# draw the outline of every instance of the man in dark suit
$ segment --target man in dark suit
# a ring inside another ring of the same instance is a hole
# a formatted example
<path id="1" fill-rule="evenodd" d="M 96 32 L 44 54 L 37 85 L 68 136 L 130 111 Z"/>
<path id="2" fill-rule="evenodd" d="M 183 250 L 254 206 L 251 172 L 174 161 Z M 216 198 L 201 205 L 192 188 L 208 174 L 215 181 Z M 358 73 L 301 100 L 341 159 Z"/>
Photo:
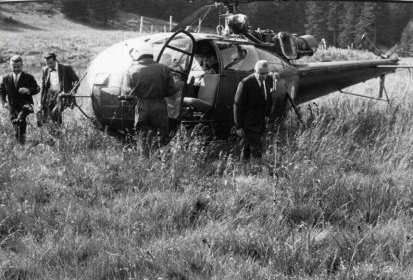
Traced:
<path id="1" fill-rule="evenodd" d="M 10 113 L 12 123 L 15 128 L 17 140 L 23 145 L 25 142 L 26 128 L 27 126 L 26 117 L 33 112 L 33 100 L 32 96 L 38 93 L 40 90 L 33 76 L 22 71 L 23 63 L 21 56 L 13 56 L 10 60 L 10 64 L 12 73 L 4 75 L 0 83 L 0 103 L 3 108 L 8 108 Z"/>
<path id="2" fill-rule="evenodd" d="M 244 162 L 249 160 L 251 156 L 257 160 L 261 160 L 263 151 L 263 137 L 265 136 L 266 122 L 271 113 L 272 101 L 272 97 L 271 95 L 273 82 L 271 77 L 268 76 L 268 61 L 262 60 L 256 63 L 255 68 L 255 72 L 245 78 L 240 82 L 235 96 L 234 105 L 234 119 L 238 137 L 242 137 L 242 149 L 241 158 Z"/>
<path id="3" fill-rule="evenodd" d="M 41 110 L 38 116 L 38 124 L 39 126 L 50 118 L 57 125 L 61 126 L 62 122 L 62 112 L 64 108 L 61 103 L 60 96 L 61 93 L 69 93 L 73 88 L 79 79 L 71 66 L 58 63 L 56 54 L 52 53 L 49 53 L 44 56 L 47 66 L 43 68 L 41 100 Z"/>

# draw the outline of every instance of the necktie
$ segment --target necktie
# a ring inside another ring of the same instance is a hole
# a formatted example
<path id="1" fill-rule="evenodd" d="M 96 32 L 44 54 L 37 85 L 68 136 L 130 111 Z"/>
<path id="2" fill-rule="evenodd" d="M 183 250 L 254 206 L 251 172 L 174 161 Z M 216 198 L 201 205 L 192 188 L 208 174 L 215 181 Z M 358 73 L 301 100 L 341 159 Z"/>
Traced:
<path id="1" fill-rule="evenodd" d="M 264 95 L 265 101 L 267 99 L 264 86 L 264 82 L 262 81 L 260 81 L 260 87 L 263 97 Z"/>
<path id="2" fill-rule="evenodd" d="M 14 78 L 14 83 L 16 89 L 17 87 L 18 81 L 18 77 L 15 73 Z"/>

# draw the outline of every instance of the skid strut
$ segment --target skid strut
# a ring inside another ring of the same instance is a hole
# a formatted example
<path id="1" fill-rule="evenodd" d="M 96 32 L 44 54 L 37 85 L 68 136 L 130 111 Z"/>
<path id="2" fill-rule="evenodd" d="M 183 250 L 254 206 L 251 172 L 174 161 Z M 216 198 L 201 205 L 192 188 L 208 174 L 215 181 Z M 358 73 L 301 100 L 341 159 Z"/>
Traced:
<path id="1" fill-rule="evenodd" d="M 388 103 L 389 104 L 390 104 L 390 100 L 385 86 L 385 75 L 382 75 L 378 78 L 380 78 L 380 86 L 378 94 L 378 97 L 373 97 L 355 93 L 340 90 L 341 93 L 354 96 L 365 98 L 378 101 L 383 101 Z M 383 94 L 385 95 L 385 99 L 383 98 Z"/>

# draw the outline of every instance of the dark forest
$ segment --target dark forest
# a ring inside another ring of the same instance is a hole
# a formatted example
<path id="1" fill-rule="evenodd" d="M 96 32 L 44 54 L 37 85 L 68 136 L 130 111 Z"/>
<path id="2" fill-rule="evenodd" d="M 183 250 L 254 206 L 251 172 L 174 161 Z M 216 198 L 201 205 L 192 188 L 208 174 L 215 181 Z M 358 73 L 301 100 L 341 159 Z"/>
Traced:
<path id="1" fill-rule="evenodd" d="M 362 34 L 367 33 L 370 39 L 378 46 L 388 48 L 397 42 L 401 41 L 403 51 L 407 54 L 413 53 L 413 6 L 404 4 L 364 3 L 356 3 L 318 2 L 302 3 L 293 2 L 276 5 L 272 2 L 264 3 L 253 3 L 241 6 L 241 11 L 249 16 L 250 22 L 254 27 L 269 28 L 278 31 L 287 31 L 300 34 L 311 34 L 320 40 L 324 38 L 329 46 L 334 46 L 343 48 L 352 47 L 361 48 L 360 39 Z M 115 19 L 118 10 L 122 10 L 136 13 L 140 15 L 168 19 L 170 15 L 174 16 L 175 21 L 180 21 L 200 7 L 208 3 L 207 1 L 198 1 L 190 4 L 187 0 L 147 0 L 143 1 L 127 0 L 93 0 L 85 1 L 70 1 L 64 4 L 63 11 L 68 17 L 73 17 L 81 20 L 90 19 L 90 14 L 105 24 L 110 24 L 110 20 Z M 210 14 L 205 23 L 213 27 L 218 23 L 218 14 L 215 12 Z"/>

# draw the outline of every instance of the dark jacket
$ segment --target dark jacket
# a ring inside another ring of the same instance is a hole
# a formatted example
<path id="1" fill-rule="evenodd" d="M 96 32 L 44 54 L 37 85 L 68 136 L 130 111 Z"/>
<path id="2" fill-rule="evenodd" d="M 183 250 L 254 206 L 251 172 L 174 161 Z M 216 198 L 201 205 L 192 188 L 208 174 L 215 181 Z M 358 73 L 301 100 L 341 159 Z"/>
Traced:
<path id="1" fill-rule="evenodd" d="M 169 68 L 167 66 L 155 62 L 151 59 L 144 59 L 132 64 L 128 71 L 127 78 L 127 83 L 126 87 L 134 90 L 131 94 L 139 98 L 148 99 L 160 99 L 171 96 L 176 93 L 173 77 L 171 76 Z"/>
<path id="2" fill-rule="evenodd" d="M 1 104 L 6 103 L 6 97 L 7 95 L 8 102 L 11 108 L 19 108 L 27 104 L 33 104 L 33 100 L 32 96 L 38 93 L 40 89 L 36 81 L 33 76 L 24 72 L 21 72 L 19 80 L 16 88 L 14 84 L 13 73 L 8 74 L 4 76 L 1 80 L 0 85 L 0 98 Z M 20 88 L 29 88 L 29 94 L 21 94 L 18 92 Z"/>
<path id="3" fill-rule="evenodd" d="M 234 102 L 234 120 L 237 129 L 249 130 L 261 133 L 265 130 L 265 116 L 269 117 L 271 113 L 272 101 L 272 96 L 271 91 L 273 83 L 272 78 L 268 77 L 265 82 L 267 95 L 267 101 L 254 74 L 251 74 L 245 78 L 239 83 Z"/>
<path id="4" fill-rule="evenodd" d="M 60 91 L 62 92 L 69 93 L 73 88 L 75 84 L 79 79 L 78 77 L 71 66 L 58 63 L 58 70 L 57 68 L 60 84 Z M 42 89 L 41 96 L 42 104 L 45 100 L 46 94 L 47 94 L 49 90 L 51 85 L 50 82 L 50 68 L 46 66 L 46 67 L 43 68 L 42 83 Z"/>

